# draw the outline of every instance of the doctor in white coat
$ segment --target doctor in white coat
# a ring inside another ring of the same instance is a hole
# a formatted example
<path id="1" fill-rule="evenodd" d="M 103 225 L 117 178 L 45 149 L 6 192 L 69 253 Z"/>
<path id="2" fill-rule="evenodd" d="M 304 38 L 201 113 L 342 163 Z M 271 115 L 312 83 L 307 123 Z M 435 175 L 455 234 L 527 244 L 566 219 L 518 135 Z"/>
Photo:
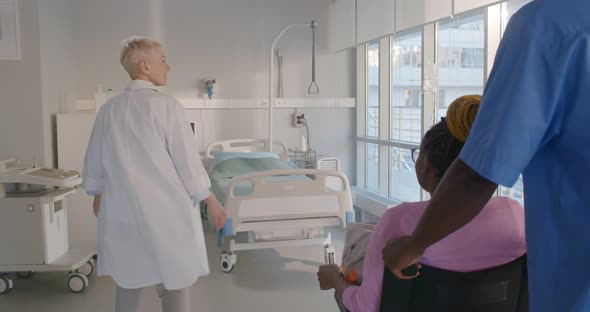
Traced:
<path id="1" fill-rule="evenodd" d="M 158 92 L 154 87 L 166 85 L 169 68 L 161 45 L 157 42 L 147 38 L 133 37 L 125 42 L 121 54 L 121 63 L 133 80 L 122 93 L 111 98 L 103 105 L 98 113 L 87 150 L 84 165 L 84 188 L 90 194 L 95 196 L 94 211 L 98 218 L 98 275 L 110 275 L 117 285 L 116 312 L 141 311 L 141 294 L 144 287 L 156 284 L 164 312 L 190 312 L 190 298 L 188 289 L 199 277 L 209 273 L 203 230 L 197 203 L 204 199 L 217 228 L 221 228 L 225 222 L 226 212 L 211 192 L 209 179 L 199 158 L 198 149 L 181 104 L 171 97 Z"/>

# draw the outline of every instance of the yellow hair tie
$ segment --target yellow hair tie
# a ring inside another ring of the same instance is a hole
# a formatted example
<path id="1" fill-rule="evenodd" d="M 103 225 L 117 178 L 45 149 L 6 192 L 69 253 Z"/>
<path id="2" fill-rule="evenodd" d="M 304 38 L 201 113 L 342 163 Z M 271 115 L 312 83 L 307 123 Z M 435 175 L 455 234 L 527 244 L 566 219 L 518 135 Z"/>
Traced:
<path id="1" fill-rule="evenodd" d="M 481 95 L 465 95 L 467 96 L 462 96 L 453 101 L 448 108 L 447 112 L 446 123 L 448 128 L 453 136 L 461 142 L 465 143 L 469 134 L 471 127 L 474 122 L 480 105 L 481 99 Z"/>

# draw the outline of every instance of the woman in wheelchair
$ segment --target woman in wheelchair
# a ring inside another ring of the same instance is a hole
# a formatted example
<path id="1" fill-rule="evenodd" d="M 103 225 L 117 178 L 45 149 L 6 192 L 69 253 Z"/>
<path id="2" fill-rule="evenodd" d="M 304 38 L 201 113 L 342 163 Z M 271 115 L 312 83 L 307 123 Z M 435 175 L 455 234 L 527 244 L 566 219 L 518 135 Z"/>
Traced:
<path id="1" fill-rule="evenodd" d="M 479 215 L 472 220 L 469 224 L 427 249 L 420 263 L 445 270 L 460 272 L 471 272 L 499 266 L 510 262 L 526 254 L 524 215 L 524 209 L 517 201 L 504 197 L 493 197 Z M 424 202 L 403 203 L 387 210 L 379 220 L 366 248 L 362 274 L 362 283 L 358 286 L 346 280 L 337 265 L 324 265 L 319 268 L 318 279 L 322 290 L 335 289 L 335 296 L 341 311 L 360 312 L 368 312 L 379 311 L 383 281 L 384 264 L 382 251 L 389 240 L 412 233 L 428 203 Z M 416 162 L 415 170 L 418 182 L 423 189 L 432 194 L 446 171 L 459 154 L 477 114 L 481 97 L 476 95 L 458 97 L 448 108 L 447 116 L 429 130 L 422 140 L 419 150 L 412 150 L 412 159 Z"/>

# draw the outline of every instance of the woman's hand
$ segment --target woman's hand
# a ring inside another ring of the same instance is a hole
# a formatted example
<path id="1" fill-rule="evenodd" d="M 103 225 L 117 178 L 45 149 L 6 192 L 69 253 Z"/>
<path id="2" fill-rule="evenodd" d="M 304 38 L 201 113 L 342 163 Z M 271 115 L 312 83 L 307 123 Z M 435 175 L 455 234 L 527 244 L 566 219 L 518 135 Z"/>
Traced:
<path id="1" fill-rule="evenodd" d="M 216 229 L 219 230 L 223 227 L 226 221 L 227 217 L 227 213 L 225 209 L 219 202 L 214 195 L 211 195 L 205 199 L 207 206 L 208 213 L 213 217 Z"/>
<path id="2" fill-rule="evenodd" d="M 325 290 L 331 289 L 336 287 L 337 282 L 341 275 L 340 270 L 338 266 L 334 264 L 329 264 L 331 265 L 326 265 L 320 266 L 317 274 L 319 283 L 320 285 L 320 289 Z"/>
<path id="3" fill-rule="evenodd" d="M 383 258 L 385 264 L 398 279 L 412 279 L 416 277 L 421 273 L 417 272 L 414 276 L 408 276 L 403 274 L 401 271 L 413 265 L 417 265 L 418 269 L 420 266 L 418 263 L 424 252 L 424 250 L 415 245 L 410 236 L 401 236 L 401 237 L 388 241 L 382 252 Z"/>
<path id="4" fill-rule="evenodd" d="M 94 197 L 93 208 L 93 212 L 96 218 L 98 215 L 100 211 L 100 207 L 102 194 L 100 194 L 95 196 Z"/>

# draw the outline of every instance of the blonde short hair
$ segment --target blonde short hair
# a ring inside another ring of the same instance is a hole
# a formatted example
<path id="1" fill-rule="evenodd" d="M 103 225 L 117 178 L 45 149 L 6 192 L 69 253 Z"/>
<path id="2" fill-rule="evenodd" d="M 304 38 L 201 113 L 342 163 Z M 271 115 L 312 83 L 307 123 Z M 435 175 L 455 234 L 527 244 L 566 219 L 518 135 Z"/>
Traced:
<path id="1" fill-rule="evenodd" d="M 137 36 L 134 36 L 127 39 L 122 42 L 123 47 L 121 51 L 120 59 L 120 63 L 129 74 L 132 74 L 135 70 L 135 68 L 140 62 L 150 58 L 152 52 L 157 48 L 161 48 L 161 44 L 157 41 L 149 38 Z"/>

